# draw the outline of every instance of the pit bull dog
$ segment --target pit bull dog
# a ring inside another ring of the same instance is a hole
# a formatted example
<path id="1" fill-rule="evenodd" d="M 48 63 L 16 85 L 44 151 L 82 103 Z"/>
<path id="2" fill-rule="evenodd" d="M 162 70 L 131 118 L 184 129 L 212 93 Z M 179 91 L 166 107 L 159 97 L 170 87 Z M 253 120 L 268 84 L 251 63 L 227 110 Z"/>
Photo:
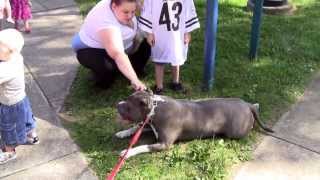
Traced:
<path id="1" fill-rule="evenodd" d="M 272 130 L 266 127 L 259 121 L 258 114 L 258 106 L 249 103 L 237 98 L 216 98 L 196 101 L 184 100 L 178 100 L 165 96 L 153 95 L 152 92 L 140 91 L 134 93 L 128 97 L 126 101 L 122 101 L 117 105 L 117 109 L 120 116 L 120 121 L 128 121 L 136 124 L 145 120 L 147 116 L 150 116 L 150 124 L 157 138 L 156 144 L 143 145 L 130 149 L 127 154 L 126 158 L 142 153 L 165 150 L 169 148 L 172 144 L 178 140 L 190 140 L 200 138 L 214 137 L 216 135 L 221 135 L 226 137 L 235 139 L 247 136 L 256 121 L 260 127 L 266 131 L 273 132 Z M 131 136 L 140 126 L 136 125 L 131 128 L 117 133 L 115 137 L 122 138 Z M 125 150 L 120 153 L 123 155 Z"/>

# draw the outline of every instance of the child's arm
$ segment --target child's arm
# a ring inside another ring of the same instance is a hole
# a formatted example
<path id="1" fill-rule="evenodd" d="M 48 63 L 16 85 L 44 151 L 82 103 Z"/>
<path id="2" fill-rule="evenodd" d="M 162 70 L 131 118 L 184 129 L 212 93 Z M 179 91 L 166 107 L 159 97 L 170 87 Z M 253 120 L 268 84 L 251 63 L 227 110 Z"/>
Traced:
<path id="1" fill-rule="evenodd" d="M 154 46 L 155 42 L 154 34 L 152 33 L 147 33 L 147 41 L 148 43 L 151 47 Z"/>
<path id="2" fill-rule="evenodd" d="M 191 33 L 188 32 L 184 34 L 184 44 L 189 44 L 191 41 Z"/>
<path id="3" fill-rule="evenodd" d="M 11 6 L 9 0 L 6 0 L 5 2 L 5 6 L 6 18 L 8 22 L 13 23 L 14 23 L 13 18 L 12 20 L 12 15 Z"/>

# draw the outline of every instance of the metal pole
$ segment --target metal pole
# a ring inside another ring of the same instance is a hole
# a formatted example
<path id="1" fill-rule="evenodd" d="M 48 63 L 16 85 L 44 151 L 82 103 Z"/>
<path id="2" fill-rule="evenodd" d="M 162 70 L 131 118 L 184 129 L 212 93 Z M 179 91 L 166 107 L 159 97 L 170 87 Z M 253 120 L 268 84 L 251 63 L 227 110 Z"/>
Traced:
<path id="1" fill-rule="evenodd" d="M 252 0 L 255 1 L 254 6 L 253 18 L 252 22 L 251 33 L 250 47 L 249 58 L 251 59 L 255 59 L 257 56 L 257 52 L 259 40 L 260 32 L 261 21 L 263 5 L 264 0 Z"/>
<path id="2" fill-rule="evenodd" d="M 203 88 L 204 90 L 208 90 L 212 89 L 213 84 L 214 80 L 215 65 L 216 49 L 216 44 L 218 16 L 218 0 L 207 0 L 206 15 L 206 22 L 205 43 L 205 51 L 204 76 L 204 83 Z"/>

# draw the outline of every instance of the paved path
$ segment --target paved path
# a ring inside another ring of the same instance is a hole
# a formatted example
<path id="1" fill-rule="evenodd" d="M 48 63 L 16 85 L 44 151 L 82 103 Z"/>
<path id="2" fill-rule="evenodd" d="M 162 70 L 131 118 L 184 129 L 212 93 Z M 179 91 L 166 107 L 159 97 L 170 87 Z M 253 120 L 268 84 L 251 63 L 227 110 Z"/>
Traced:
<path id="1" fill-rule="evenodd" d="M 266 136 L 254 152 L 254 160 L 247 162 L 234 173 L 231 179 L 236 180 L 320 180 L 320 73 L 318 73 L 297 104 L 292 107 L 290 111 L 283 115 L 273 128 L 276 132 L 274 136 Z"/>
<path id="2" fill-rule="evenodd" d="M 98 179 L 95 175 L 89 168 L 84 156 L 70 137 L 67 131 L 63 128 L 57 115 L 71 86 L 73 80 L 76 74 L 78 64 L 70 47 L 70 41 L 74 33 L 79 29 L 81 22 L 78 9 L 74 1 L 70 0 L 32 0 L 33 7 L 32 34 L 24 35 L 25 39 L 25 46 L 23 50 L 23 54 L 25 59 L 25 67 L 27 88 L 27 93 L 31 101 L 33 110 L 37 119 L 38 131 L 41 142 L 39 145 L 31 146 L 21 146 L 17 147 L 18 159 L 0 167 L 0 179 L 20 180 L 37 179 L 46 180 L 81 179 L 85 180 Z"/>

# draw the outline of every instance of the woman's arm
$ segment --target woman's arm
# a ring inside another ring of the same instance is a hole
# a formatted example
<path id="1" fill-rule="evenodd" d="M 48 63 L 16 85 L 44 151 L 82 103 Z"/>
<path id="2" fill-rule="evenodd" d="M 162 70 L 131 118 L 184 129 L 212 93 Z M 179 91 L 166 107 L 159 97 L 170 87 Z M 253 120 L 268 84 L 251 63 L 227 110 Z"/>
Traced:
<path id="1" fill-rule="evenodd" d="M 124 50 L 121 34 L 117 29 L 109 28 L 107 29 L 103 29 L 99 31 L 99 35 L 109 56 L 113 59 L 114 59 L 116 64 L 117 64 L 118 68 L 124 76 L 128 79 L 129 79 L 135 90 L 145 90 L 146 86 L 139 80 L 135 72 L 127 55 Z"/>

